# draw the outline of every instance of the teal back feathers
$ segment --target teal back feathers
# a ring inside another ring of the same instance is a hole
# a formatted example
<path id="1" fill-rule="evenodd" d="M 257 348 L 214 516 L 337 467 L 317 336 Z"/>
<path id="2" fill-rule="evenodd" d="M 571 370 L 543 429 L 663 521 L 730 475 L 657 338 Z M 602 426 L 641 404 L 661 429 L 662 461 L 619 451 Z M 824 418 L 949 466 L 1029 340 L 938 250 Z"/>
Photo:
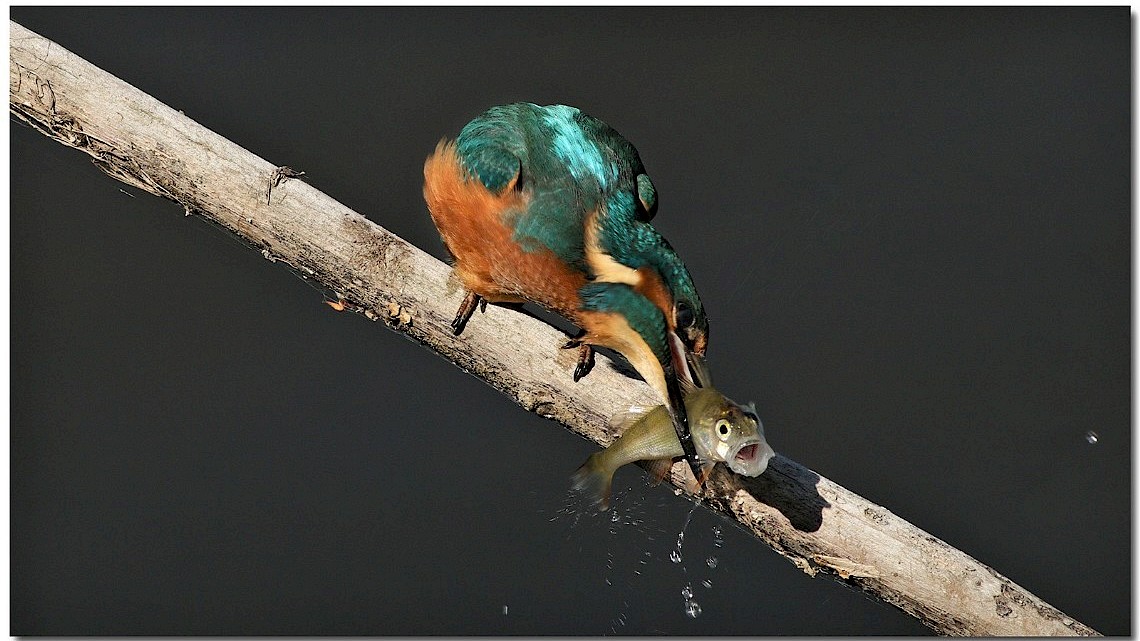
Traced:
<path id="1" fill-rule="evenodd" d="M 596 215 L 599 248 L 633 271 L 646 266 L 657 271 L 675 303 L 688 308 L 691 326 L 701 330 L 701 353 L 708 323 L 688 270 L 667 241 L 649 223 L 657 210 L 657 193 L 634 146 L 607 124 L 566 105 L 540 106 L 530 103 L 515 103 L 491 108 L 464 126 L 457 140 L 458 155 L 470 174 L 495 194 L 512 184 L 526 195 L 526 210 L 504 212 L 504 219 L 512 230 L 513 240 L 527 252 L 549 249 L 564 263 L 594 278 L 586 259 L 585 228 L 590 217 Z M 660 310 L 676 321 L 680 319 L 675 310 Z"/>
<path id="2" fill-rule="evenodd" d="M 494 193 L 498 193 L 517 175 L 516 187 L 529 195 L 529 206 L 512 219 L 515 241 L 532 252 L 546 246 L 568 264 L 584 265 L 583 227 L 587 215 L 601 208 L 612 193 L 637 193 L 639 176 L 646 191 L 652 188 L 635 148 L 606 124 L 582 113 L 575 108 L 561 105 L 542 107 L 528 102 L 493 107 L 466 125 L 460 133 L 457 143 L 459 155 L 469 171 Z"/>

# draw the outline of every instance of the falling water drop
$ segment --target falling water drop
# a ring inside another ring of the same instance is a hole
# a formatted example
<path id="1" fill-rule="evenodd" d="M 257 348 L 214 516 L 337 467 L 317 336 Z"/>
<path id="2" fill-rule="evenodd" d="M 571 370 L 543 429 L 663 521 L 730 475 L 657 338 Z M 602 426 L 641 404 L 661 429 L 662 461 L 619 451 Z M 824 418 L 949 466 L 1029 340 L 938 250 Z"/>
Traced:
<path id="1" fill-rule="evenodd" d="M 691 599 L 693 595 L 693 591 L 691 585 L 686 585 L 683 589 L 681 593 L 683 597 L 687 600 Z"/>
<path id="2" fill-rule="evenodd" d="M 711 569 L 715 569 L 719 562 L 716 556 L 711 556 L 706 559 L 707 566 Z"/>
<path id="3" fill-rule="evenodd" d="M 712 585 L 711 580 L 707 579 L 706 579 L 702 581 L 703 588 L 704 587 L 708 589 L 711 589 Z"/>
<path id="4" fill-rule="evenodd" d="M 1092 445 L 1097 444 L 1099 440 L 1098 434 L 1094 431 L 1091 430 L 1086 433 L 1085 438 L 1088 443 Z"/>
<path id="5" fill-rule="evenodd" d="M 714 526 L 712 530 L 714 538 L 714 545 L 719 548 L 723 545 L 723 540 L 722 531 L 719 526 Z"/>
<path id="6" fill-rule="evenodd" d="M 675 548 L 670 554 L 670 560 L 674 563 L 681 563 L 682 557 L 680 551 Z"/>
<path id="7" fill-rule="evenodd" d="M 701 613 L 701 607 L 695 600 L 686 600 L 684 606 L 685 610 L 685 614 L 691 618 L 697 618 Z"/>

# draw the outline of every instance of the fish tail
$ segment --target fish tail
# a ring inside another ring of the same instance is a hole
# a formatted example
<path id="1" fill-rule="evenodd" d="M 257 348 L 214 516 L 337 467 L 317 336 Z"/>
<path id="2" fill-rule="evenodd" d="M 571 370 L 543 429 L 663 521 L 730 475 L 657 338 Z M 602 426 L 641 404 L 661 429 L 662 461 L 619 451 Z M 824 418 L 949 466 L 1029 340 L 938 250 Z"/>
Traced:
<path id="1" fill-rule="evenodd" d="M 611 497 L 613 470 L 607 469 L 603 462 L 604 451 L 592 454 L 586 461 L 572 476 L 572 488 L 592 498 L 600 511 L 604 511 L 608 509 Z"/>

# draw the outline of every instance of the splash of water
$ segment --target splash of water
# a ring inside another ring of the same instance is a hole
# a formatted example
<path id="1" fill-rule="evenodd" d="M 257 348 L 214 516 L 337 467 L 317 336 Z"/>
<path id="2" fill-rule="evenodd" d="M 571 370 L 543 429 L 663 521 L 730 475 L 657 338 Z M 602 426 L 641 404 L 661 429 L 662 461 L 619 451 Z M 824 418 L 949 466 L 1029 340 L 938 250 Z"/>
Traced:
<path id="1" fill-rule="evenodd" d="M 683 558 L 682 551 L 684 540 L 688 526 L 697 507 L 695 502 L 688 513 L 677 538 L 674 550 L 671 552 L 670 557 L 673 563 L 681 563 Z"/>
<path id="2" fill-rule="evenodd" d="M 687 584 L 682 590 L 681 592 L 683 599 L 683 606 L 685 614 L 691 618 L 695 618 L 701 614 L 701 606 L 693 599 L 694 593 L 691 585 Z"/>

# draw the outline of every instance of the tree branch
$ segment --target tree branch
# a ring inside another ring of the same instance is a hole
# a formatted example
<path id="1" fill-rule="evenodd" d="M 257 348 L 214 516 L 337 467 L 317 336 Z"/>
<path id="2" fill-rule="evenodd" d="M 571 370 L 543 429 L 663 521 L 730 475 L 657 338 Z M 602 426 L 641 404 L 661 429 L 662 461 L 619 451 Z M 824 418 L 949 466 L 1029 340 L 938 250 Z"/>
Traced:
<path id="1" fill-rule="evenodd" d="M 298 172 L 271 164 L 15 22 L 10 25 L 10 112 L 45 135 L 90 154 L 98 167 L 116 179 L 177 202 L 190 214 L 202 215 L 246 240 L 269 260 L 282 262 L 333 292 L 347 308 L 387 324 L 496 388 L 527 410 L 552 419 L 604 447 L 612 440 L 605 427 L 609 415 L 630 405 L 655 403 L 647 386 L 602 366 L 577 384 L 571 378 L 576 353 L 559 349 L 566 336 L 532 317 L 492 306 L 457 339 L 448 328 L 461 297 L 446 265 L 297 179 Z M 1095 631 L 1063 614 L 994 570 L 880 507 L 790 460 L 777 455 L 763 476 L 751 480 L 717 469 L 701 497 L 702 504 L 733 519 L 811 576 L 823 572 L 901 608 L 940 633 L 978 636 L 1097 635 Z M 684 464 L 677 464 L 669 481 L 683 488 Z"/>

